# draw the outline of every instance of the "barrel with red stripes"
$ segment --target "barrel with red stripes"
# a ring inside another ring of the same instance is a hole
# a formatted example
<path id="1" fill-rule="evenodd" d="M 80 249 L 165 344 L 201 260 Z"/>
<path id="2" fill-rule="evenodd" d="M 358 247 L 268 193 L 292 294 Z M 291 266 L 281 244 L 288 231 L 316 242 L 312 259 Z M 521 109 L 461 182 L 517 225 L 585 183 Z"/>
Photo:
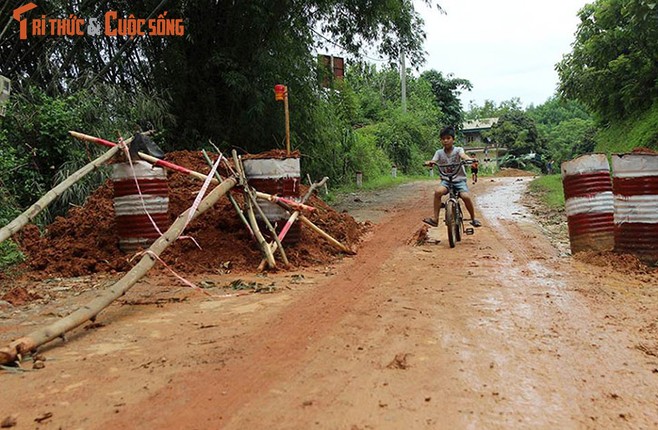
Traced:
<path id="1" fill-rule="evenodd" d="M 629 154 L 616 154 L 612 155 L 614 201 L 615 213 L 614 219 L 615 235 L 615 251 L 633 253 L 645 262 L 654 263 L 658 261 L 658 154 L 644 153 L 633 153 Z"/>
<path id="2" fill-rule="evenodd" d="M 141 248 L 146 249 L 169 227 L 168 208 L 169 199 L 167 181 L 164 169 L 155 167 L 145 161 L 134 161 L 131 168 L 130 163 L 118 163 L 113 165 L 114 206 L 119 246 L 124 252 L 133 252 Z"/>
<path id="3" fill-rule="evenodd" d="M 281 159 L 271 158 L 250 158 L 243 160 L 246 175 L 249 184 L 257 190 L 268 194 L 275 195 L 299 202 L 300 198 L 300 158 L 285 158 Z M 258 202 L 266 217 L 278 233 L 284 228 L 290 216 L 283 208 L 272 202 L 260 200 Z M 301 236 L 301 226 L 298 220 L 291 226 L 284 239 L 284 243 L 297 243 Z M 265 234 L 267 231 L 264 222 L 258 214 L 259 225 Z"/>
<path id="4" fill-rule="evenodd" d="M 609 163 L 606 154 L 587 154 L 572 160 L 562 163 L 561 169 L 570 242 L 572 253 L 584 251 L 599 251 L 612 250 L 614 246 L 614 210 L 612 186 Z"/>

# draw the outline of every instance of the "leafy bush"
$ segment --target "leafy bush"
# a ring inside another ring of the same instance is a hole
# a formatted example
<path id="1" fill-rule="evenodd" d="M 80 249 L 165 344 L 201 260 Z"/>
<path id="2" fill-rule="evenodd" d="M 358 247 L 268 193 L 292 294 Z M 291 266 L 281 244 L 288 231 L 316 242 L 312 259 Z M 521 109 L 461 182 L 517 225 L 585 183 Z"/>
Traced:
<path id="1" fill-rule="evenodd" d="M 30 205 L 58 183 L 99 155 L 104 150 L 95 144 L 78 141 L 69 136 L 69 130 L 75 130 L 112 140 L 118 140 L 118 132 L 125 138 L 138 129 L 137 122 L 150 122 L 158 126 L 165 126 L 170 119 L 166 113 L 167 103 L 155 95 L 142 92 L 129 94 L 111 86 L 99 85 L 90 90 L 85 90 L 69 96 L 51 96 L 34 87 L 20 88 L 12 94 L 8 111 L 0 135 L 0 180 L 5 192 L 5 199 L 10 195 L 14 207 L 24 208 Z M 105 177 L 102 173 L 96 172 L 80 181 L 45 211 L 43 222 L 48 222 L 53 217 L 64 213 L 71 204 L 80 205 Z"/>
<path id="2" fill-rule="evenodd" d="M 0 271 L 4 271 L 14 265 L 23 261 L 25 257 L 22 253 L 19 248 L 12 240 L 8 239 L 1 243 L 0 244 Z"/>

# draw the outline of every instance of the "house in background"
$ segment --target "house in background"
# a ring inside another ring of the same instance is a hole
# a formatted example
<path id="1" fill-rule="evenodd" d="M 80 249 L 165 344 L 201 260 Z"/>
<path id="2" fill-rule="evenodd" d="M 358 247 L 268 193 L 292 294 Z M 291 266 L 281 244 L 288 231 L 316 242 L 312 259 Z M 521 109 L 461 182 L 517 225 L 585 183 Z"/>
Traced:
<path id="1" fill-rule="evenodd" d="M 489 131 L 497 122 L 499 118 L 484 118 L 479 120 L 467 121 L 463 123 L 461 131 L 463 135 L 463 147 L 467 154 L 477 157 L 480 162 L 495 162 L 501 156 L 507 152 L 507 148 L 499 145 L 488 138 L 483 137 L 483 133 Z"/>
<path id="2" fill-rule="evenodd" d="M 464 136 L 464 145 L 483 145 L 484 141 L 482 133 L 490 130 L 493 125 L 497 123 L 498 118 L 484 118 L 479 120 L 467 121 L 463 123 L 461 131 Z"/>
<path id="3" fill-rule="evenodd" d="M 334 80 L 342 80 L 344 76 L 345 63 L 343 58 L 330 55 L 319 55 L 318 60 L 321 67 L 321 87 L 328 88 Z"/>

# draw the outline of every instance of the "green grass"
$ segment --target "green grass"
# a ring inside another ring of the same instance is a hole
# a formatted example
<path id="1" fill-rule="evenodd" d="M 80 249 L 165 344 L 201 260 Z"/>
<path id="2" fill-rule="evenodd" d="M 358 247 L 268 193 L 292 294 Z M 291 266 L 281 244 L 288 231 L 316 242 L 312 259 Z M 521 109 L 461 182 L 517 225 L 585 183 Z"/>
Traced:
<path id="1" fill-rule="evenodd" d="M 611 124 L 598 132 L 595 138 L 597 143 L 595 151 L 608 154 L 629 152 L 638 147 L 645 147 L 658 150 L 658 102 L 652 108 L 642 114 L 636 115 L 627 120 Z"/>
<path id="2" fill-rule="evenodd" d="M 565 203 L 564 198 L 562 180 L 560 174 L 555 174 L 553 175 L 548 175 L 539 177 L 530 183 L 530 191 L 537 197 L 550 209 L 560 210 L 564 208 Z"/>

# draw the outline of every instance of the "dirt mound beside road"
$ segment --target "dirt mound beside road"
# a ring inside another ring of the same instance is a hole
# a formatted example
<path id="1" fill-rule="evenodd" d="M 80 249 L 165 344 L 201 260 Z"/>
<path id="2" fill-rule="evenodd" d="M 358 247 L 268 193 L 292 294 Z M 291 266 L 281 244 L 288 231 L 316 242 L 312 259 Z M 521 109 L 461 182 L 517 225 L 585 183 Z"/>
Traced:
<path id="1" fill-rule="evenodd" d="M 519 177 L 532 176 L 536 176 L 536 174 L 532 172 L 519 169 L 511 168 L 502 168 L 494 175 L 497 177 Z"/>
<path id="2" fill-rule="evenodd" d="M 41 236 L 36 226 L 28 226 L 17 237 L 27 258 L 26 268 L 30 271 L 29 276 L 38 279 L 53 277 L 73 277 L 102 272 L 121 272 L 129 270 L 133 263 L 129 261 L 132 255 L 127 255 L 119 249 L 113 206 L 113 185 L 109 180 L 90 196 L 83 207 L 71 209 L 66 217 L 58 217 L 46 230 L 45 235 Z M 168 248 L 161 257 L 166 263 L 182 273 L 216 273 L 223 270 L 238 272 L 254 272 L 262 258 L 260 251 L 243 226 L 228 198 L 222 198 L 213 208 L 200 216 L 187 227 L 186 235 L 193 237 L 203 249 L 197 248 L 193 241 L 183 239 Z M 314 195 L 307 203 L 317 209 L 306 216 L 314 223 L 338 240 L 350 247 L 355 246 L 369 227 L 366 223 L 357 223 L 350 215 L 337 212 Z M 327 264 L 341 255 L 323 239 L 306 228 L 302 228 L 300 243 L 286 246 L 285 251 L 293 268 Z M 169 217 L 171 223 L 181 213 L 191 206 L 201 186 L 201 181 L 177 172 L 168 172 L 169 196 Z M 166 160 L 202 173 L 209 173 L 210 169 L 200 152 L 181 151 L 167 154 Z M 242 191 L 235 188 L 231 191 L 237 201 L 242 202 Z M 308 188 L 302 185 L 301 192 L 305 193 Z"/>

